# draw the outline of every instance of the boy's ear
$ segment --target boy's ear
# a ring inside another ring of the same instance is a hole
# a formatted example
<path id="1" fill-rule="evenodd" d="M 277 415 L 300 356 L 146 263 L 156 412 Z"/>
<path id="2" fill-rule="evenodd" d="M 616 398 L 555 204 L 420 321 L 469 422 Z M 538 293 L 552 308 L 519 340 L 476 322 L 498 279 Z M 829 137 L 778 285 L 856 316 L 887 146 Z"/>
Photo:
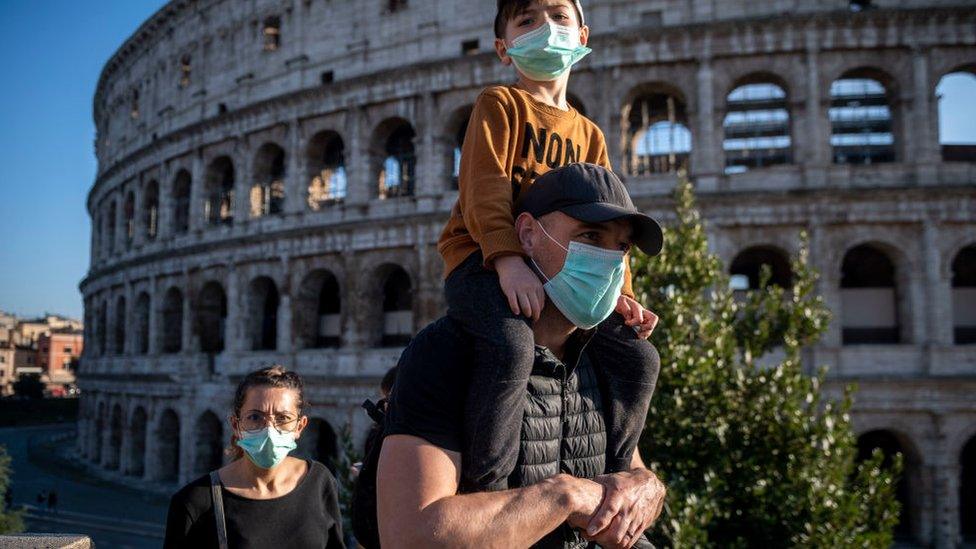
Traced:
<path id="1" fill-rule="evenodd" d="M 511 58 L 507 55 L 507 51 L 508 47 L 503 39 L 499 38 L 496 38 L 494 44 L 496 52 L 503 65 L 507 66 L 512 64 Z"/>

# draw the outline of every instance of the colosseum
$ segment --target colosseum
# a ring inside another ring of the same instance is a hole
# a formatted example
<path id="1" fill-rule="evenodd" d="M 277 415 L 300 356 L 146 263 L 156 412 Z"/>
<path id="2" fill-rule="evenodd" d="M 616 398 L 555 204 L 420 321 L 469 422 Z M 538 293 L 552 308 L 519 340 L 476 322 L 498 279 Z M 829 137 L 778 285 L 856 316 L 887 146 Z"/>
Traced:
<path id="1" fill-rule="evenodd" d="M 434 245 L 457 194 L 456 172 L 467 119 L 480 88 L 514 79 L 493 52 L 493 3 L 482 0 L 172 0 L 144 22 L 103 67 L 94 98 L 98 171 L 86 204 L 92 223 L 90 270 L 80 284 L 85 306 L 86 343 L 79 383 L 84 392 L 76 451 L 92 468 L 136 485 L 174 487 L 220 464 L 233 385 L 246 372 L 274 361 L 291 366 L 309 379 L 311 427 L 300 450 L 324 460 L 336 454 L 346 429 L 361 443 L 370 422 L 360 408 L 413 333 L 443 313 L 442 264 Z M 971 0 L 592 0 L 584 3 L 595 52 L 576 67 L 570 86 L 571 104 L 604 129 L 613 165 L 623 174 L 638 207 L 665 218 L 677 171 L 686 168 L 695 183 L 715 250 L 729 266 L 735 288 L 755 287 L 760 264 L 771 264 L 775 282 L 789 285 L 788 255 L 798 250 L 800 230 L 808 231 L 821 292 L 836 317 L 827 334 L 809 354 L 810 366 L 828 365 L 831 391 L 858 382 L 854 419 L 860 446 L 905 454 L 906 474 L 898 493 L 904 507 L 897 537 L 908 546 L 954 547 L 976 540 L 976 185 L 976 146 L 939 143 L 940 81 L 976 74 L 976 10 Z"/>

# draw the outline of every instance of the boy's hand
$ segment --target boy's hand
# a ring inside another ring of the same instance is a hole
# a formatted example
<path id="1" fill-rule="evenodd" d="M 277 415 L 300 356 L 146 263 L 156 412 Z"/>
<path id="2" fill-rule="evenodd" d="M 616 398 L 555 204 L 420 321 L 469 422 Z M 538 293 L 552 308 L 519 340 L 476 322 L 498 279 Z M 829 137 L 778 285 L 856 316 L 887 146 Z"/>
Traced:
<path id="1" fill-rule="evenodd" d="M 505 255 L 494 260 L 494 265 L 499 277 L 499 282 L 513 313 L 517 315 L 524 315 L 534 321 L 538 320 L 545 303 L 545 294 L 543 286 L 538 277 L 525 263 L 524 259 L 517 255 Z"/>
<path id="2" fill-rule="evenodd" d="M 657 324 L 659 319 L 657 315 L 646 309 L 632 298 L 625 295 L 620 295 L 618 299 L 615 311 L 623 316 L 626 325 L 637 327 L 637 334 L 639 338 L 646 339 L 650 336 Z"/>

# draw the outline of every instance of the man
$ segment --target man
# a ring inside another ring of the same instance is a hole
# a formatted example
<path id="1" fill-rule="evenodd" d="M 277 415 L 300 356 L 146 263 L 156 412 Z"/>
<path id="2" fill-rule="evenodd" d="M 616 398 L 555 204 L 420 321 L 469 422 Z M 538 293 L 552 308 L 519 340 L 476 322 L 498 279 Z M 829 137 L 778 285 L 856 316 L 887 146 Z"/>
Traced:
<path id="1" fill-rule="evenodd" d="M 595 326 L 612 313 L 622 284 L 624 255 L 633 243 L 651 255 L 660 251 L 662 236 L 658 223 L 636 210 L 619 179 L 611 171 L 593 164 L 577 163 L 546 173 L 524 192 L 517 207 L 516 234 L 533 270 L 546 282 L 547 303 L 532 327 L 535 344 L 535 365 L 526 386 L 518 462 L 505 491 L 483 491 L 487 487 L 461 485 L 463 463 L 465 398 L 469 391 L 471 351 L 462 328 L 446 316 L 419 332 L 400 358 L 397 381 L 391 396 L 376 477 L 377 508 L 380 539 L 384 547 L 462 546 L 467 547 L 584 547 L 589 539 L 605 547 L 630 547 L 643 540 L 642 534 L 660 514 L 666 489 L 634 451 L 629 470 L 607 475 L 605 412 L 615 405 L 602 399 L 607 387 L 601 387 L 585 350 L 596 329 L 579 329 L 580 324 Z M 614 411 L 618 413 L 647 415 L 645 409 Z M 656 372 L 643 390 L 652 391 Z M 645 371 L 633 379 L 649 379 Z"/>

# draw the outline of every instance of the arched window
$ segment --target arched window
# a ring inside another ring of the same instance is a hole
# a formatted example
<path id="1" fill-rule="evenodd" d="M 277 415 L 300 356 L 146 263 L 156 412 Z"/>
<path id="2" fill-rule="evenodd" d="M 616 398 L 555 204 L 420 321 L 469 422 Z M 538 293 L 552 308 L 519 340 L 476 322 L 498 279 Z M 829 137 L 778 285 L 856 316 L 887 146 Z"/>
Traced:
<path id="1" fill-rule="evenodd" d="M 145 409 L 141 406 L 136 408 L 132 415 L 129 428 L 130 432 L 131 440 L 129 448 L 128 461 L 125 474 L 139 478 L 143 476 L 145 471 L 145 457 L 148 418 Z"/>
<path id="2" fill-rule="evenodd" d="M 381 127 L 390 128 L 382 142 L 378 183 L 378 196 L 383 199 L 404 196 L 412 196 L 414 192 L 416 165 L 416 154 L 414 142 L 416 135 L 412 126 L 407 121 L 400 120 L 385 122 Z"/>
<path id="3" fill-rule="evenodd" d="M 725 173 L 741 173 L 749 169 L 788 163 L 792 161 L 790 129 L 790 115 L 785 91 L 778 85 L 768 81 L 737 86 L 727 97 L 727 112 L 723 124 L 724 131 Z"/>
<path id="4" fill-rule="evenodd" d="M 190 173 L 186 170 L 180 170 L 177 174 L 173 184 L 173 228 L 175 234 L 182 234 L 187 232 L 189 228 L 191 192 L 191 178 Z"/>
<path id="5" fill-rule="evenodd" d="M 903 458 L 903 471 L 897 483 L 895 491 L 896 498 L 900 504 L 899 518 L 898 523 L 895 527 L 895 539 L 901 541 L 911 541 L 917 505 L 913 498 L 917 492 L 913 490 L 914 481 L 918 473 L 918 459 L 902 442 L 898 434 L 885 430 L 874 430 L 860 435 L 857 440 L 858 454 L 857 462 L 862 462 L 871 456 L 875 449 L 879 449 L 884 455 L 883 467 L 890 468 L 897 454 L 901 454 Z"/>
<path id="6" fill-rule="evenodd" d="M 158 229 L 159 191 L 158 182 L 154 180 L 147 185 L 143 202 L 144 228 L 148 240 L 153 240 L 157 237 Z"/>
<path id="7" fill-rule="evenodd" d="M 262 48 L 266 51 L 275 51 L 280 48 L 281 32 L 281 21 L 279 16 L 271 16 L 264 19 L 263 26 L 264 47 Z"/>
<path id="8" fill-rule="evenodd" d="M 771 274 L 767 284 L 787 288 L 792 287 L 792 272 L 788 257 L 781 250 L 768 246 L 754 246 L 740 252 L 731 263 L 730 272 L 730 284 L 735 293 L 737 298 L 742 298 L 747 291 L 760 289 L 760 277 L 763 266 L 768 266 Z"/>
<path id="9" fill-rule="evenodd" d="M 198 338 L 201 352 L 209 354 L 218 354 L 224 350 L 225 342 L 225 329 L 227 314 L 227 301 L 225 293 L 221 285 L 215 281 L 208 281 L 202 288 L 197 297 L 195 311 L 195 331 Z"/>
<path id="10" fill-rule="evenodd" d="M 961 529 L 961 534 L 964 542 L 969 543 L 976 542 L 976 436 L 973 436 L 965 445 L 960 456 L 960 463 L 961 469 L 959 493 L 960 499 L 959 514 Z"/>
<path id="11" fill-rule="evenodd" d="M 955 344 L 976 344 L 976 245 L 970 245 L 959 252 L 952 263 L 952 297 L 954 340 Z"/>
<path id="12" fill-rule="evenodd" d="M 150 298 L 148 294 L 144 292 L 139 294 L 135 304 L 134 314 L 135 332 L 135 341 L 134 347 L 135 353 L 143 355 L 148 354 L 149 350 L 150 326 L 149 320 L 150 310 Z"/>
<path id="13" fill-rule="evenodd" d="M 206 179 L 206 199 L 204 210 L 205 218 L 210 226 L 225 224 L 230 225 L 233 221 L 233 209 L 235 176 L 233 164 L 230 158 L 226 156 L 221 156 L 214 160 L 208 168 Z"/>
<path id="14" fill-rule="evenodd" d="M 249 330 L 252 350 L 256 351 L 277 349 L 277 323 L 279 300 L 279 295 L 276 285 L 273 280 L 267 277 L 259 277 L 251 282 L 249 290 Z"/>
<path id="15" fill-rule="evenodd" d="M 109 205 L 106 221 L 106 227 L 105 234 L 108 240 L 108 244 L 106 248 L 110 254 L 115 253 L 116 230 L 115 230 L 117 222 L 117 213 L 116 204 L 113 200 Z"/>
<path id="16" fill-rule="evenodd" d="M 655 93 L 643 93 L 631 103 L 625 116 L 627 137 L 626 148 L 626 168 L 629 175 L 641 175 L 657 173 L 674 173 L 682 169 L 688 169 L 692 147 L 692 135 L 688 125 L 686 106 L 682 98 L 674 93 Z"/>
<path id="17" fill-rule="evenodd" d="M 221 467 L 223 463 L 223 449 L 224 443 L 222 423 L 213 412 L 207 411 L 202 414 L 196 422 L 195 433 L 194 475 L 203 475 Z"/>
<path id="18" fill-rule="evenodd" d="M 311 210 L 317 211 L 331 204 L 341 203 L 347 195 L 347 180 L 345 162 L 344 142 L 338 133 L 330 131 L 325 131 L 317 134 L 311 139 L 308 149 L 307 165 L 309 170 L 308 205 Z"/>
<path id="19" fill-rule="evenodd" d="M 412 288 L 409 276 L 401 267 L 394 267 L 387 275 L 383 284 L 383 301 L 382 305 L 384 324 L 383 323 L 382 346 L 400 346 L 408 344 L 413 334 Z"/>
<path id="20" fill-rule="evenodd" d="M 870 245 L 861 245 L 849 250 L 844 257 L 842 265 L 841 291 L 842 311 L 842 338 L 844 344 L 880 344 L 900 342 L 900 327 L 898 311 L 898 293 L 896 287 L 895 266 L 885 253 Z"/>
<path id="21" fill-rule="evenodd" d="M 125 353 L 126 321 L 126 300 L 124 296 L 119 296 L 116 300 L 115 312 L 114 341 L 114 354 L 121 355 Z"/>
<path id="22" fill-rule="evenodd" d="M 259 217 L 282 213 L 284 204 L 285 172 L 285 151 L 280 147 L 272 143 L 267 143 L 260 148 L 256 156 L 254 169 L 255 179 L 250 192 L 250 217 Z"/>
<path id="23" fill-rule="evenodd" d="M 875 78 L 854 72 L 833 82 L 830 89 L 831 101 L 828 113 L 831 124 L 831 143 L 833 150 L 833 161 L 837 164 L 871 164 L 895 161 L 895 140 L 893 130 L 893 118 L 888 91 L 882 83 Z"/>
<path id="24" fill-rule="evenodd" d="M 135 235 L 136 224 L 135 221 L 135 202 L 134 195 L 131 191 L 126 194 L 123 207 L 123 211 L 125 227 L 125 239 L 127 247 L 131 246 Z"/>
<path id="25" fill-rule="evenodd" d="M 179 481 L 180 457 L 180 422 L 176 413 L 171 409 L 167 409 L 162 413 L 154 434 L 157 441 L 157 449 L 158 467 L 156 471 L 156 479 L 165 482 L 175 482 Z"/>
<path id="26" fill-rule="evenodd" d="M 936 89 L 939 111 L 939 139 L 943 161 L 976 162 L 976 114 L 971 107 L 973 97 L 976 97 L 976 64 L 964 70 L 955 71 L 942 77 Z"/>
<path id="27" fill-rule="evenodd" d="M 162 315 L 162 353 L 176 353 L 182 350 L 183 305 L 183 296 L 181 291 L 175 287 L 171 287 L 166 293 L 164 297 Z"/>
<path id="28" fill-rule="evenodd" d="M 294 319 L 299 348 L 315 348 L 338 347 L 341 341 L 341 302 L 338 281 L 333 274 L 325 270 L 316 270 L 309 274 L 301 283 L 295 305 Z"/>

